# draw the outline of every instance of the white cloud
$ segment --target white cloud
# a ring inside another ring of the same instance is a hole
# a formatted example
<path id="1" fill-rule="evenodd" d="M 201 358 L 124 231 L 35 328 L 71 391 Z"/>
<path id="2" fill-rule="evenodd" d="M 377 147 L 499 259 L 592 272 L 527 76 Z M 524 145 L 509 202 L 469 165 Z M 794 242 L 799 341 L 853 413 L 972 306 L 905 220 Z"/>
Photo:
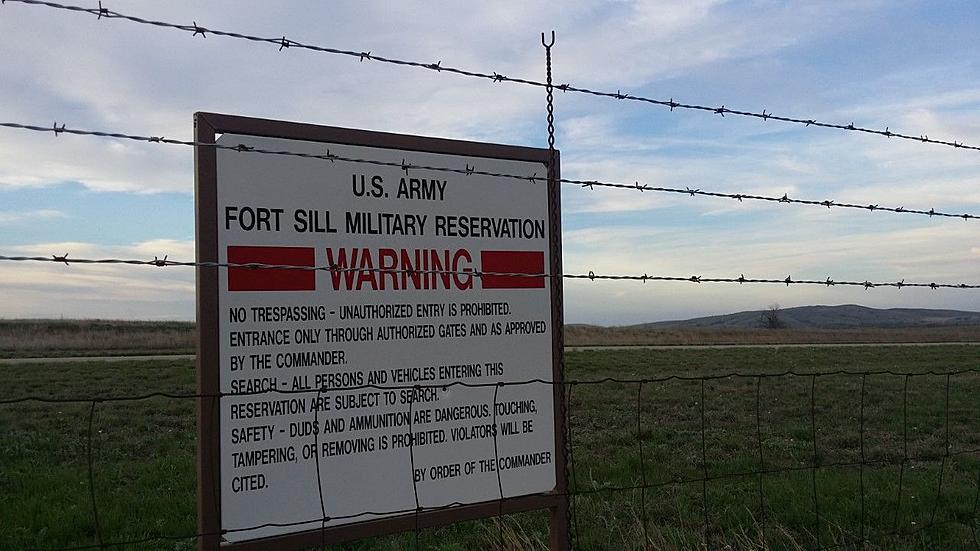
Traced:
<path id="1" fill-rule="evenodd" d="M 704 240 L 704 234 L 687 232 L 682 228 L 651 227 L 647 225 L 611 226 L 566 231 L 564 235 L 564 265 L 567 273 L 643 274 L 685 277 L 695 275 L 710 277 L 784 278 L 820 280 L 830 277 L 836 280 L 894 282 L 904 278 L 908 282 L 978 283 L 976 268 L 976 229 L 955 220 L 896 231 L 885 231 L 872 228 L 863 231 L 829 228 L 818 232 L 807 226 L 783 226 L 774 217 L 767 221 L 761 221 L 753 228 L 742 228 L 738 231 L 714 231 L 709 242 Z M 980 305 L 980 298 L 963 293 L 964 304 Z"/>
<path id="2" fill-rule="evenodd" d="M 156 240 L 116 246 L 79 242 L 37 243 L 6 248 L 10 253 L 28 256 L 68 255 L 69 263 L 5 262 L 0 267 L 0 287 L 5 290 L 3 316 L 9 318 L 32 317 L 83 317 L 165 319 L 192 319 L 194 300 L 194 269 L 181 267 L 156 268 L 151 266 L 71 264 L 71 258 L 115 258 L 149 260 L 169 253 L 173 259 L 193 260 L 194 243 L 169 240 Z"/>
<path id="3" fill-rule="evenodd" d="M 63 218 L 67 216 L 65 213 L 55 209 L 35 209 L 37 210 L 15 211 L 0 211 L 0 225 L 8 225 L 26 221 L 51 219 L 58 218 Z"/>
<path id="4" fill-rule="evenodd" d="M 274 47 L 213 36 L 206 40 L 184 33 L 29 6 L 7 6 L 0 28 L 7 54 L 0 64 L 12 85 L 0 92 L 6 117 L 47 125 L 50 119 L 78 127 L 191 139 L 191 113 L 206 110 L 469 139 L 527 142 L 541 124 L 541 89 L 457 77 L 293 49 L 280 52 Z M 365 3 L 352 6 L 311 4 L 277 13 L 274 25 L 260 9 L 242 9 L 238 3 L 140 2 L 127 5 L 127 13 L 179 22 L 189 18 L 210 26 L 272 36 L 286 33 L 291 39 L 388 55 L 540 79 L 542 59 L 537 31 L 553 24 L 560 30 L 561 78 L 580 80 L 601 74 L 600 80 L 643 85 L 658 75 L 720 59 L 758 55 L 803 41 L 859 7 L 733 12 L 715 1 L 684 4 L 577 2 L 556 13 L 547 3 L 403 5 Z M 183 148 L 48 135 L 29 137 L 22 133 L 0 152 L 0 184 L 24 187 L 76 180 L 98 190 L 191 192 L 191 150 Z M 778 33 L 761 35 L 752 31 L 759 28 L 777 28 Z M 653 52 L 657 55 L 621 55 L 625 52 Z M 330 20 L 328 34 L 320 22 Z"/>

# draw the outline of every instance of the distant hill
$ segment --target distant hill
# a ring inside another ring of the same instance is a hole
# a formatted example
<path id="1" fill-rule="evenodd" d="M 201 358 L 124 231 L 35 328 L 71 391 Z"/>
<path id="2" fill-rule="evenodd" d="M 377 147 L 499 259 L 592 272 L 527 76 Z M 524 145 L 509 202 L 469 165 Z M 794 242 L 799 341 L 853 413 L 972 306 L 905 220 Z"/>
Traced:
<path id="1" fill-rule="evenodd" d="M 809 306 L 780 309 L 777 314 L 782 326 L 789 329 L 893 328 L 932 327 L 980 325 L 980 312 L 949 310 L 905 308 L 878 309 L 855 305 Z M 652 329 L 673 327 L 680 328 L 716 328 L 720 329 L 743 328 L 759 328 L 763 326 L 763 315 L 766 311 L 760 310 L 682 320 L 648 323 L 633 325 L 632 328 Z"/>

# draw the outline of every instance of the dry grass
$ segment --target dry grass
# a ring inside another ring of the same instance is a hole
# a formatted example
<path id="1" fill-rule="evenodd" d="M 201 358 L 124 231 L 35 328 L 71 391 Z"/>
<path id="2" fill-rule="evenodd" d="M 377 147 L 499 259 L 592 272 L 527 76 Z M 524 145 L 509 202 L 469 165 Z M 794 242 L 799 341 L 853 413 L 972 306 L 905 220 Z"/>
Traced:
<path id="1" fill-rule="evenodd" d="M 193 322 L 165 322 L 98 320 L 0 320 L 0 357 L 146 354 L 163 353 L 193 353 L 196 346 L 196 328 Z M 565 327 L 565 343 L 570 346 L 659 345 L 774 344 L 811 343 L 964 342 L 980 342 L 980 326 L 940 327 L 894 329 L 775 330 L 765 329 L 645 329 L 625 327 L 605 327 L 574 325 Z"/>
<path id="2" fill-rule="evenodd" d="M 549 547 L 546 533 L 533 523 L 534 515 L 514 515 L 494 519 L 478 524 L 481 537 L 480 547 L 488 551 L 548 551 Z"/>
<path id="3" fill-rule="evenodd" d="M 879 328 L 806 330 L 784 329 L 709 329 L 686 328 L 664 329 L 647 329 L 627 327 L 605 327 L 574 325 L 565 327 L 565 344 L 569 346 L 660 345 L 774 344 L 867 343 L 920 342 L 980 342 L 980 326 L 934 327 L 887 329 Z"/>
<path id="4" fill-rule="evenodd" d="M 161 322 L 90 320 L 0 320 L 0 357 L 32 356 L 41 357 L 75 355 L 106 355 L 136 353 L 140 354 L 168 352 L 177 353 L 192 353 L 196 346 L 196 333 L 195 324 L 190 322 Z"/>

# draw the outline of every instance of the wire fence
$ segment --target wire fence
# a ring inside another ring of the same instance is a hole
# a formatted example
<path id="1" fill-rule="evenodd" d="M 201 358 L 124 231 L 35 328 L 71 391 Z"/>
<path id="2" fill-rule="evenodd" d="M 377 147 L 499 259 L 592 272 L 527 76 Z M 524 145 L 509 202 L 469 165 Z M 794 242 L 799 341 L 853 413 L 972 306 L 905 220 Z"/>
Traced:
<path id="1" fill-rule="evenodd" d="M 381 274 L 415 276 L 432 275 L 473 277 L 480 278 L 487 277 L 584 280 L 595 281 L 615 281 L 715 283 L 800 285 L 860 287 L 865 289 L 880 288 L 926 288 L 934 290 L 943 289 L 980 289 L 980 284 L 923 282 L 907 282 L 903 279 L 896 282 L 884 282 L 836 280 L 829 277 L 823 280 L 795 279 L 791 276 L 783 278 L 750 278 L 742 274 L 737 277 L 675 276 L 642 274 L 598 274 L 593 271 L 586 273 L 565 273 L 553 274 L 545 273 L 481 271 L 476 269 L 456 270 L 443 270 L 435 269 L 347 267 L 336 265 L 310 266 L 287 264 L 182 261 L 170 260 L 167 255 L 149 260 L 108 258 L 102 259 L 75 258 L 66 253 L 62 255 L 40 256 L 16 256 L 0 255 L 0 261 L 54 263 L 69 266 L 73 264 L 104 265 L 128 265 L 162 267 L 193 267 L 259 270 L 318 271 L 337 273 Z"/>
<path id="2" fill-rule="evenodd" d="M 162 136 L 145 136 L 123 133 L 70 128 L 63 123 L 60 127 L 56 121 L 51 127 L 11 122 L 0 122 L 1 127 L 38 132 L 107 138 L 149 143 L 211 148 L 242 153 L 275 155 L 398 168 L 408 174 L 413 170 L 451 173 L 469 176 L 478 175 L 530 182 L 535 184 L 548 182 L 547 173 L 513 174 L 480 170 L 468 164 L 460 168 L 414 164 L 404 158 L 399 162 L 357 158 L 331 153 L 329 149 L 322 154 L 283 150 L 269 150 L 243 144 L 224 145 L 166 138 Z M 685 195 L 693 197 L 708 197 L 732 199 L 739 202 L 750 201 L 760 201 L 772 204 L 805 205 L 832 208 L 841 208 L 945 218 L 960 218 L 968 221 L 980 218 L 977 214 L 942 212 L 935 209 L 909 208 L 902 206 L 882 206 L 882 202 L 866 203 L 853 203 L 826 199 L 822 200 L 798 198 L 791 198 L 786 194 L 779 196 L 770 196 L 746 193 L 732 193 L 687 187 L 667 187 L 642 184 L 638 181 L 631 184 L 588 179 L 557 178 L 559 183 L 591 189 L 613 189 Z"/>
<path id="3" fill-rule="evenodd" d="M 137 538 L 113 539 L 103 521 L 107 497 L 98 493 L 97 413 L 108 405 L 159 400 L 210 405 L 216 412 L 226 400 L 277 395 L 315 397 L 346 392 L 493 389 L 491 425 L 498 426 L 499 390 L 509 388 L 545 387 L 560 399 L 555 405 L 564 422 L 567 464 L 568 489 L 541 495 L 567 499 L 571 507 L 570 538 L 574 549 L 604 548 L 613 529 L 623 532 L 623 542 L 639 549 L 659 548 L 669 540 L 684 546 L 711 549 L 734 546 L 729 538 L 733 529 L 754 531 L 741 545 L 765 549 L 791 546 L 816 550 L 886 545 L 895 538 L 933 544 L 924 534 L 951 526 L 967 531 L 977 549 L 980 496 L 980 440 L 977 436 L 976 389 L 980 388 L 980 368 L 930 369 L 725 371 L 711 374 L 675 374 L 651 377 L 617 376 L 476 382 L 445 380 L 434 383 L 341 385 L 298 390 L 274 389 L 209 394 L 163 391 L 120 393 L 25 392 L 0 399 L 0 406 L 13 409 L 38 404 L 86 406 L 85 461 L 92 540 L 50 550 L 98 549 L 194 541 L 269 528 L 316 528 L 324 538 L 328 523 L 414 515 L 414 549 L 428 549 L 422 515 L 467 506 L 460 501 L 425 507 L 419 498 L 414 437 L 410 438 L 404 476 L 411 477 L 414 507 L 329 515 L 319 452 L 314 455 L 320 514 L 307 519 L 288 519 L 209 532 L 169 533 L 148 528 Z M 549 150 L 555 155 L 553 90 L 687 110 L 834 129 L 977 151 L 980 147 L 957 141 L 769 113 L 694 104 L 552 82 L 550 44 L 546 44 L 547 81 L 510 77 L 491 71 L 477 71 L 306 43 L 282 37 L 267 37 L 136 17 L 102 7 L 88 8 L 38 0 L 2 0 L 180 31 L 204 38 L 216 36 L 266 44 L 282 50 L 293 48 L 492 81 L 539 87 L 547 91 Z M 876 288 L 979 289 L 976 283 L 812 279 L 631 274 L 464 271 L 185 261 L 168 259 L 74 258 L 67 253 L 48 256 L 0 255 L 0 261 L 77 265 L 119 265 L 240 270 L 295 270 L 416 275 L 431 274 L 473 277 L 513 277 L 564 280 L 764 284 Z M 161 144 L 213 148 L 245 154 L 266 154 L 398 168 L 404 172 L 429 171 L 548 183 L 549 174 L 511 174 L 480 170 L 475 166 L 447 167 L 320 153 L 262 149 L 244 144 L 222 145 L 152 136 L 0 121 L 5 128 Z M 975 220 L 980 215 L 895 206 L 704 190 L 699 187 L 666 187 L 563 177 L 554 181 L 593 190 L 597 188 L 836 208 Z M 501 480 L 499 431 L 493 430 L 492 440 L 498 492 L 492 542 L 498 549 L 510 548 L 504 521 L 515 498 L 506 497 Z M 848 527 L 838 517 L 842 487 L 852 484 L 856 522 Z M 597 481 L 592 467 L 600 462 L 620 464 L 626 475 Z M 674 518 L 666 520 L 660 506 L 666 489 L 679 504 Z M 597 528 L 607 505 L 636 518 L 604 520 L 606 531 Z M 920 502 L 912 503 L 913 474 L 935 468 L 935 481 L 914 481 Z M 752 502 L 736 515 L 723 501 L 736 495 Z M 842 419 L 856 423 L 856 433 L 846 440 L 839 432 Z M 414 398 L 407 403 L 410 435 L 414 410 L 421 407 Z M 675 541 L 658 532 L 670 523 L 676 526 Z M 922 512 L 922 488 L 932 496 L 930 510 Z M 785 523 L 785 507 L 798 512 L 797 523 Z M 795 425 L 786 425 L 791 407 L 799 409 Z M 740 438 L 725 440 L 724 431 L 740 432 Z M 317 449 L 325 436 L 314 432 L 313 443 Z M 896 421 L 887 430 L 879 426 L 883 420 Z M 885 477 L 886 491 L 873 487 Z M 857 470 L 857 481 L 841 474 Z M 783 429 L 795 435 L 787 445 Z M 687 462 L 682 468 L 674 462 L 680 456 Z M 732 485 L 733 493 L 714 491 Z M 920 428 L 929 438 L 916 438 Z"/>
<path id="4" fill-rule="evenodd" d="M 584 515 L 609 495 L 638 494 L 639 549 L 655 543 L 651 530 L 665 519 L 653 517 L 650 498 L 665 488 L 691 488 L 700 502 L 702 549 L 721 547 L 729 519 L 716 517 L 708 488 L 730 484 L 751 483 L 760 549 L 780 539 L 774 528 L 780 516 L 766 488 L 773 483 L 773 494 L 786 491 L 784 475 L 792 477 L 795 491 L 808 493 L 808 529 L 800 529 L 799 536 L 811 538 L 798 548 L 820 550 L 880 544 L 891 537 L 907 538 L 951 523 L 969 529 L 975 544 L 980 494 L 980 443 L 974 434 L 955 434 L 963 416 L 976 415 L 959 402 L 951 408 L 951 390 L 969 403 L 968 396 L 980 388 L 980 368 L 941 371 L 850 370 L 759 372 L 728 372 L 705 375 L 674 375 L 638 378 L 609 377 L 559 382 L 540 379 L 506 382 L 441 381 L 434 383 L 348 385 L 305 390 L 273 389 L 260 391 L 208 394 L 158 392 L 135 395 L 56 396 L 37 394 L 3 398 L 0 407 L 32 403 L 87 406 L 85 457 L 94 542 L 56 548 L 60 550 L 102 549 L 233 534 L 271 527 L 307 527 L 312 523 L 364 519 L 393 515 L 414 515 L 462 506 L 458 503 L 336 515 L 316 517 L 225 529 L 217 533 L 154 533 L 137 539 L 111 540 L 100 526 L 99 513 L 104 508 L 96 491 L 95 419 L 100 407 L 123 402 L 142 402 L 157 398 L 195 402 L 207 398 L 216 409 L 224 398 L 326 395 L 367 390 L 391 391 L 432 389 L 444 392 L 450 388 L 494 389 L 492 411 L 497 411 L 499 389 L 542 385 L 563 387 L 571 479 L 566 495 L 571 499 L 573 542 L 592 549 Z M 618 427 L 616 437 L 630 441 L 613 455 L 636 455 L 639 479 L 629 484 L 584 479 L 593 466 L 595 446 L 582 440 L 599 437 L 589 416 L 604 408 L 605 422 L 615 420 L 615 408 L 629 413 L 635 422 Z M 659 444 L 649 424 L 664 414 L 676 420 L 677 412 L 668 412 L 670 398 L 687 401 L 691 424 L 686 441 L 673 443 L 673 452 L 696 451 L 686 474 L 671 474 L 672 465 L 660 463 L 662 455 L 649 452 Z M 776 442 L 782 438 L 770 410 L 782 400 L 797 398 L 804 413 L 799 423 L 810 431 L 800 448 L 813 450 L 809 457 L 792 465 L 779 464 Z M 857 529 L 835 527 L 831 511 L 840 497 L 840 472 L 857 468 Z M 905 523 L 904 516 L 917 507 L 909 501 L 910 474 L 938 464 L 931 509 L 919 510 L 919 522 Z M 737 420 L 746 439 L 733 450 L 712 450 L 720 432 L 729 427 L 726 419 L 733 391 L 738 391 L 747 414 Z M 835 438 L 836 410 L 850 411 L 857 428 L 851 458 L 826 459 Z M 880 444 L 883 436 L 880 425 L 872 438 L 866 409 L 873 406 L 899 419 L 884 436 L 893 446 L 885 451 L 869 452 L 872 442 Z M 890 468 L 898 470 L 892 496 L 872 495 L 870 480 Z M 930 424 L 942 452 L 917 454 L 911 451 L 923 438 L 909 433 Z M 963 478 L 971 475 L 962 469 L 977 469 L 972 499 L 963 500 Z M 738 462 L 719 460 L 719 452 L 753 457 L 751 468 L 738 468 Z M 410 438 L 411 468 L 404 471 L 418 492 L 414 468 L 415 448 Z M 420 527 L 414 531 L 415 549 L 426 548 Z M 877 400 L 869 398 L 869 380 L 879 380 Z M 507 548 L 501 522 L 496 525 L 499 549 Z M 509 499 L 500 486 L 499 509 L 505 511 Z M 494 461 L 501 462 L 496 431 L 493 436 Z M 869 511 L 869 502 L 888 504 L 888 510 Z M 948 487 L 955 475 L 960 480 L 954 493 Z M 666 389 L 668 384 L 683 384 L 682 391 Z M 417 404 L 407 404 L 409 420 Z M 317 462 L 317 484 L 324 484 Z M 773 402 L 762 399 L 766 387 Z M 325 437 L 313 435 L 315 446 Z M 917 387 L 931 387 L 925 395 Z M 921 410 L 928 403 L 933 410 Z"/>

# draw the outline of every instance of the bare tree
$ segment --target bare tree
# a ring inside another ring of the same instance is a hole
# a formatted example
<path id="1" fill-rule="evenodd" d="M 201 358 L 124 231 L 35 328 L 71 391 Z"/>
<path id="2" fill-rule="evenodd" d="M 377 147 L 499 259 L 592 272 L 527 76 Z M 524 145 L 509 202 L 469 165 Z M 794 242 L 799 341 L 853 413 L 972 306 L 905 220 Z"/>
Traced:
<path id="1" fill-rule="evenodd" d="M 774 303 L 768 306 L 766 309 L 762 311 L 761 318 L 761 322 L 762 326 L 768 329 L 781 329 L 786 327 L 785 323 L 781 318 L 780 314 L 781 310 L 779 304 Z"/>

